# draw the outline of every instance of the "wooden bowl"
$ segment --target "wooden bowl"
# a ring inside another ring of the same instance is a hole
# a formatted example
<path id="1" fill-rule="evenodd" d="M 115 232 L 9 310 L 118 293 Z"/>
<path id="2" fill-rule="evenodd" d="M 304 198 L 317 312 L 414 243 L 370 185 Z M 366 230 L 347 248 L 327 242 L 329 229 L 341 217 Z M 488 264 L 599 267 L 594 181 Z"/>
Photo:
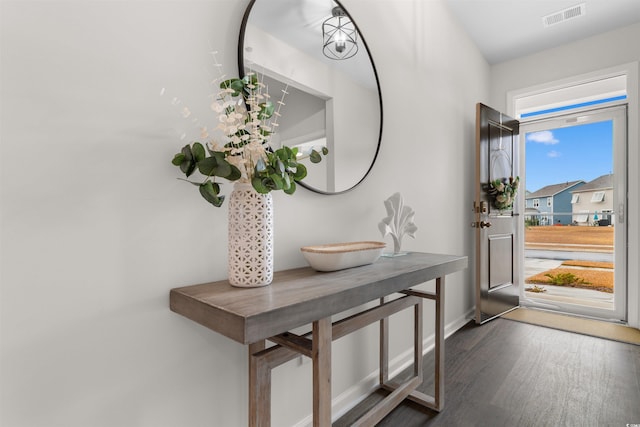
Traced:
<path id="1" fill-rule="evenodd" d="M 386 245 L 384 242 L 368 241 L 356 242 L 339 243 L 302 247 L 301 251 L 306 260 L 312 268 L 318 271 L 334 271 L 354 267 L 370 264 L 374 262 L 381 256 L 382 252 Z"/>

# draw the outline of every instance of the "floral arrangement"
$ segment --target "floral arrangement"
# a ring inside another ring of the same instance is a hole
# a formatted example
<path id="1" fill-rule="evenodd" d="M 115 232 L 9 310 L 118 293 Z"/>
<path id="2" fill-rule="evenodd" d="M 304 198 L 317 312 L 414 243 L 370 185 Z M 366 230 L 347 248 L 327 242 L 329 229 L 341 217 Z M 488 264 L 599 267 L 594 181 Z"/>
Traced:
<path id="1" fill-rule="evenodd" d="M 507 178 L 497 179 L 489 182 L 487 193 L 492 197 L 494 206 L 500 210 L 511 209 L 516 196 L 519 184 L 519 177 L 511 177 Z"/>
<path id="2" fill-rule="evenodd" d="M 179 167 L 188 179 L 196 170 L 204 177 L 202 181 L 184 180 L 198 187 L 203 198 L 218 208 L 223 204 L 225 196 L 221 195 L 220 183 L 215 178 L 251 183 L 258 193 L 266 194 L 273 190 L 282 190 L 287 194 L 293 194 L 296 190 L 296 184 L 307 176 L 307 168 L 298 161 L 298 149 L 284 146 L 275 150 L 268 144 L 278 125 L 277 120 L 280 115 L 280 109 L 284 104 L 285 89 L 276 109 L 268 94 L 268 90 L 255 73 L 248 73 L 245 77 L 223 80 L 219 85 L 219 91 L 211 107 L 218 116 L 218 126 L 214 129 L 220 132 L 225 140 L 222 144 L 210 137 L 206 128 L 202 128 L 201 137 L 210 140 L 204 144 L 197 142 L 185 145 L 173 158 L 172 164 Z M 320 153 L 313 150 L 309 156 L 311 163 L 319 163 L 322 158 Z M 322 154 L 326 155 L 329 151 L 323 147 Z"/>

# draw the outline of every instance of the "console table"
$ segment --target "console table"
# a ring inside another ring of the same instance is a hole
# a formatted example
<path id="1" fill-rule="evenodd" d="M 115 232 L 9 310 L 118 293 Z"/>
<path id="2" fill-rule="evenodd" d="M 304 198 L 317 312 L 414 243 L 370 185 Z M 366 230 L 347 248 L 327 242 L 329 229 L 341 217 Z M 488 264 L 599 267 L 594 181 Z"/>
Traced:
<path id="1" fill-rule="evenodd" d="M 317 272 L 308 267 L 276 272 L 272 284 L 265 287 L 244 289 L 231 286 L 226 280 L 172 289 L 170 293 L 170 306 L 171 310 L 249 347 L 249 427 L 266 427 L 270 425 L 271 370 L 280 365 L 301 355 L 311 357 L 313 365 L 313 426 L 331 426 L 331 353 L 332 341 L 374 322 L 380 323 L 380 386 L 391 393 L 359 419 L 355 426 L 373 426 L 406 398 L 440 412 L 444 404 L 444 276 L 467 267 L 467 257 L 424 253 L 410 253 L 403 256 L 381 258 L 373 264 L 334 272 Z M 411 306 L 414 310 L 414 362 L 413 377 L 401 384 L 388 378 L 388 316 Z M 435 300 L 435 389 L 433 397 L 415 390 L 422 381 L 422 298 Z M 379 304 L 331 324 L 331 316 L 376 300 Z M 435 279 L 435 293 L 410 289 L 411 287 Z M 306 335 L 295 334 L 288 331 L 310 324 L 312 330 Z M 276 343 L 268 348 L 266 340 Z M 399 298 L 389 298 L 393 294 L 399 294 Z"/>

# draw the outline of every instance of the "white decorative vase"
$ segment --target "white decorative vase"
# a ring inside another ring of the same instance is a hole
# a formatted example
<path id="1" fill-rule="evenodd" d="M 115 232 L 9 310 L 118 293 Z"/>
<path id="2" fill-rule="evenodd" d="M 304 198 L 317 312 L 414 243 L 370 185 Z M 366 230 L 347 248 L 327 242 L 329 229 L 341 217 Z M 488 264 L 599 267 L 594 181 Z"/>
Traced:
<path id="1" fill-rule="evenodd" d="M 244 183 L 236 182 L 229 198 L 228 233 L 228 279 L 231 285 L 238 287 L 257 287 L 269 285 L 273 279 L 273 261 L 274 257 L 273 246 L 274 237 L 273 226 L 273 201 L 271 193 L 261 194 L 256 191 L 250 183 Z"/>

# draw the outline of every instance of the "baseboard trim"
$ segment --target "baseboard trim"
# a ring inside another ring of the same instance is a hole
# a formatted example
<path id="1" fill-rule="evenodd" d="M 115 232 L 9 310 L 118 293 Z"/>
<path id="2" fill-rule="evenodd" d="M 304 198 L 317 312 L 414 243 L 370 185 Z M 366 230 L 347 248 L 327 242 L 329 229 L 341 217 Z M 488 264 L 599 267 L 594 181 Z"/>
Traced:
<path id="1" fill-rule="evenodd" d="M 378 385 L 379 373 L 377 369 L 339 395 L 332 399 L 332 422 L 334 422 L 365 399 Z M 413 364 L 413 348 L 409 348 L 389 362 L 389 374 L 391 378 Z M 474 318 L 475 311 L 475 307 L 463 315 L 451 322 L 445 325 L 445 338 L 450 336 Z M 423 355 L 427 353 L 433 349 L 435 345 L 435 334 L 432 334 L 423 339 Z M 292 426 L 294 427 L 307 427 L 312 426 L 312 414 L 310 414 Z"/>

